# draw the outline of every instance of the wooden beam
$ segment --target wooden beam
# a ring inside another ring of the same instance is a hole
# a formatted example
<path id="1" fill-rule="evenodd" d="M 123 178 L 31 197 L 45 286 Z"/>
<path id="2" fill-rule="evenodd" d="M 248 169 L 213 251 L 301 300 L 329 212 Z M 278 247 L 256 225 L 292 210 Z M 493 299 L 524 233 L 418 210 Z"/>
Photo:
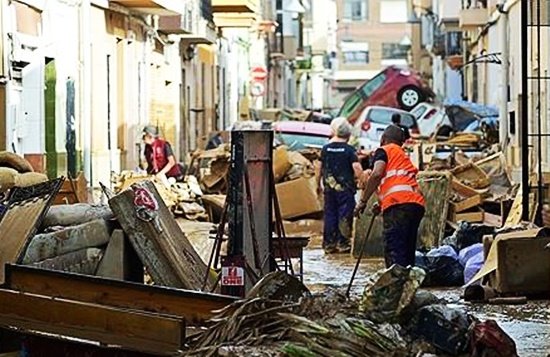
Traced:
<path id="1" fill-rule="evenodd" d="M 234 302 L 235 298 L 223 296 L 156 286 L 152 286 L 102 278 L 54 271 L 49 271 L 27 266 L 6 265 L 6 288 L 27 293 L 56 297 L 88 303 L 95 303 L 115 307 L 154 312 L 178 316 L 184 318 L 188 324 L 194 324 L 212 317 L 212 311 L 220 309 Z"/>
<path id="2" fill-rule="evenodd" d="M 110 205 L 124 231 L 128 236 L 133 247 L 156 284 L 160 285 L 193 290 L 201 290 L 205 276 L 209 276 L 208 292 L 214 286 L 215 280 L 209 270 L 182 231 L 159 194 L 153 182 L 149 181 L 141 181 L 133 184 L 130 188 L 123 191 L 109 200 Z M 139 206 L 134 203 L 141 200 L 151 201 L 144 206 Z"/>
<path id="3" fill-rule="evenodd" d="M 16 328 L 30 331 L 54 334 L 99 342 L 103 344 L 119 346 L 124 349 L 157 354 L 175 354 L 180 350 L 184 342 L 185 325 L 183 320 L 175 317 L 120 309 L 98 305 L 58 299 L 37 295 L 33 295 L 10 290 L 0 290 L 0 326 Z"/>

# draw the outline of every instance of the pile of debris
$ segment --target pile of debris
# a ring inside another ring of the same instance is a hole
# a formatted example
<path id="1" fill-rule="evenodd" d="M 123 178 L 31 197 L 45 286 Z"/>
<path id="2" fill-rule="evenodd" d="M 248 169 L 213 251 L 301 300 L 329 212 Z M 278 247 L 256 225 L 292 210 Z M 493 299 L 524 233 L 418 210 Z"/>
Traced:
<path id="1" fill-rule="evenodd" d="M 118 193 L 128 188 L 134 183 L 144 181 L 152 181 L 167 207 L 173 212 L 175 216 L 180 216 L 190 220 L 207 220 L 206 211 L 202 204 L 201 200 L 203 193 L 196 177 L 190 175 L 185 177 L 183 182 L 177 182 L 173 179 L 160 178 L 156 176 L 150 176 L 144 173 L 131 171 L 124 171 L 117 175 L 113 175 L 114 192 Z"/>
<path id="2" fill-rule="evenodd" d="M 374 275 L 368 282 L 360 301 L 348 299 L 337 291 L 329 291 L 320 296 L 312 296 L 306 292 L 303 297 L 280 301 L 268 296 L 252 295 L 221 310 L 208 322 L 204 330 L 191 339 L 187 353 L 194 356 L 241 355 L 274 356 L 282 354 L 290 356 L 419 356 L 430 353 L 455 356 L 466 355 L 479 356 L 498 351 L 508 356 L 517 356 L 514 342 L 492 321 L 480 322 L 460 309 L 449 307 L 430 293 L 417 290 L 424 277 L 423 270 L 393 266 Z M 495 341 L 490 338 L 496 335 L 500 336 Z"/>

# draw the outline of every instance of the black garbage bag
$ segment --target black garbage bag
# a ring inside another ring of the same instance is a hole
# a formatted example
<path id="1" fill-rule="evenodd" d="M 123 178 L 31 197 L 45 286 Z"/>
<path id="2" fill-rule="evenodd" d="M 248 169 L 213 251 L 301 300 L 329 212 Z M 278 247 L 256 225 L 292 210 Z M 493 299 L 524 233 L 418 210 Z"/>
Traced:
<path id="1" fill-rule="evenodd" d="M 422 253 L 417 252 L 415 261 L 415 265 L 426 272 L 426 276 L 422 284 L 422 287 L 441 287 L 462 286 L 464 283 L 464 269 L 458 260 L 452 257 L 446 256 L 430 256 L 422 255 Z"/>
<path id="2" fill-rule="evenodd" d="M 457 252 L 465 248 L 477 243 L 482 243 L 483 236 L 486 235 L 495 234 L 495 227 L 492 227 L 481 224 L 474 224 L 462 221 L 458 223 L 458 227 L 452 236 L 444 238 L 441 244 L 453 246 Z"/>
<path id="3" fill-rule="evenodd" d="M 431 305 L 420 308 L 410 327 L 411 334 L 416 337 L 422 339 L 432 345 L 440 352 L 454 356 L 457 356 L 466 352 L 469 346 L 469 328 L 476 320 L 461 309 L 449 307 L 448 305 L 436 304 L 438 305 Z"/>

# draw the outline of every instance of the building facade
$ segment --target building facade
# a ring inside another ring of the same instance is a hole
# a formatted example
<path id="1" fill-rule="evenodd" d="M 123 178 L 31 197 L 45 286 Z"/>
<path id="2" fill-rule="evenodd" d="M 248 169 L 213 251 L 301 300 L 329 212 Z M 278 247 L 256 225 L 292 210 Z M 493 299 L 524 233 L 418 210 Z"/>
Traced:
<path id="1" fill-rule="evenodd" d="M 336 39 L 336 68 L 334 74 L 335 99 L 338 103 L 348 94 L 364 81 L 370 79 L 386 66 L 392 65 L 409 66 L 409 54 L 411 50 L 414 24 L 410 23 L 411 9 L 410 1 L 406 0 L 336 0 L 338 24 Z"/>
<path id="2" fill-rule="evenodd" d="M 160 0 L 118 1 L 96 0 L 0 0 L 0 150 L 12 151 L 25 156 L 39 172 L 47 172 L 50 177 L 74 175 L 82 171 L 93 188 L 101 183 L 109 185 L 112 172 L 137 168 L 142 159 L 141 129 L 148 124 L 157 125 L 162 136 L 171 143 L 178 159 L 183 161 L 190 152 L 205 146 L 210 132 L 223 129 L 238 119 L 238 106 L 232 104 L 249 98 L 248 88 L 240 85 L 249 81 L 251 51 L 258 53 L 258 48 L 247 49 L 245 56 L 234 46 L 237 41 L 230 29 L 238 29 L 250 39 L 257 39 L 256 23 L 260 20 L 258 1 L 226 0 L 166 1 Z"/>

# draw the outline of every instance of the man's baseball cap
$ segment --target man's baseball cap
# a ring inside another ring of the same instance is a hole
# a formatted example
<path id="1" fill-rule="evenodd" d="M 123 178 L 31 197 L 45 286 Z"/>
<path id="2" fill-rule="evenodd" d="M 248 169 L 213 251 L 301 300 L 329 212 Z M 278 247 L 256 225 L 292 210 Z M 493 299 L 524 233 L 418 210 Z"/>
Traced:
<path id="1" fill-rule="evenodd" d="M 158 136 L 158 131 L 157 127 L 152 125 L 149 125 L 144 127 L 142 133 L 144 134 L 148 134 L 153 136 L 156 137 Z"/>

